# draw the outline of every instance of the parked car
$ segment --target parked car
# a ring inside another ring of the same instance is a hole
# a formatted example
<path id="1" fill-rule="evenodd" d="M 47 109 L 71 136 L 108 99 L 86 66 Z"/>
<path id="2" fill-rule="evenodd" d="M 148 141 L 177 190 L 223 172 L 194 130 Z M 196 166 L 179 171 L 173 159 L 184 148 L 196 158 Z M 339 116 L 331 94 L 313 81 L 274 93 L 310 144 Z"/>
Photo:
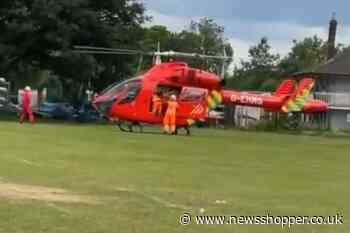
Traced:
<path id="1" fill-rule="evenodd" d="M 37 115 L 50 118 L 58 119 L 62 119 L 66 120 L 73 119 L 76 117 L 76 112 L 74 108 L 71 104 L 64 102 L 55 103 L 51 102 L 45 102 L 41 104 L 40 104 L 38 109 L 36 112 Z"/>
<path id="2" fill-rule="evenodd" d="M 91 104 L 84 104 L 78 109 L 76 119 L 79 122 L 85 123 L 86 122 L 95 122 L 103 120 L 103 116 L 98 112 L 95 109 Z"/>

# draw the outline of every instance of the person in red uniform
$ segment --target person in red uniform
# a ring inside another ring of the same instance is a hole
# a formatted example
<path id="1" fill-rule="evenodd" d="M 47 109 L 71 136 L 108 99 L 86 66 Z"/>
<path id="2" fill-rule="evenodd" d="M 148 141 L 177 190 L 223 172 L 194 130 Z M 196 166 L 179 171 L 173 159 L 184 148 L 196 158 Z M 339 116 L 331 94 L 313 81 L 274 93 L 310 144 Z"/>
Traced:
<path id="1" fill-rule="evenodd" d="M 178 106 L 177 99 L 176 95 L 171 95 L 169 102 L 168 100 L 168 105 L 167 110 L 165 114 L 165 116 L 163 120 L 164 128 L 164 132 L 167 133 L 171 134 L 175 134 L 176 128 L 176 113 Z"/>
<path id="2" fill-rule="evenodd" d="M 34 116 L 32 110 L 31 104 L 32 92 L 30 87 L 28 85 L 24 90 L 21 95 L 22 105 L 22 110 L 20 114 L 20 123 L 22 124 L 27 117 L 28 117 L 30 123 L 34 123 Z"/>

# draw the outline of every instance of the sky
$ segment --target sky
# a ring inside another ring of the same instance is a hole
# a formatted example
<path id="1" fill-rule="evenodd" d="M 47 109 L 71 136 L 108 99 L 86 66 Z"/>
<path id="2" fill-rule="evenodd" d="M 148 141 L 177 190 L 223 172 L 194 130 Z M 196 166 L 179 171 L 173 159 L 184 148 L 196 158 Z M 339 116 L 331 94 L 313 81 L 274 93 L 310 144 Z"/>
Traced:
<path id="1" fill-rule="evenodd" d="M 262 37 L 266 36 L 269 40 L 274 52 L 283 56 L 289 53 L 293 39 L 300 40 L 306 37 L 316 35 L 327 40 L 329 21 L 334 11 L 339 22 L 338 27 L 337 42 L 350 46 L 350 19 L 349 15 L 350 4 L 350 0 L 334 0 L 330 1 L 318 0 L 295 0 L 291 1 L 275 0 L 181 0 L 143 0 L 147 10 L 147 14 L 153 17 L 153 21 L 147 24 L 152 25 L 164 25 L 173 31 L 180 31 L 188 26 L 191 20 L 197 20 L 204 17 L 209 17 L 213 19 L 220 25 L 225 26 L 225 36 L 231 43 L 235 52 L 235 63 L 238 63 L 240 59 L 248 59 L 248 50 L 250 46 L 257 44 Z"/>

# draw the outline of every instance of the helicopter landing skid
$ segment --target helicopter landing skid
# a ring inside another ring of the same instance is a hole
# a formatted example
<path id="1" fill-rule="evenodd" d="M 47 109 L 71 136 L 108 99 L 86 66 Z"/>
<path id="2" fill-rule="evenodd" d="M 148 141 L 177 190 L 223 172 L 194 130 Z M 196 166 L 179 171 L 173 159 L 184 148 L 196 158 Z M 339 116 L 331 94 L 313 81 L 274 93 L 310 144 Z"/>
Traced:
<path id="1" fill-rule="evenodd" d="M 133 132 L 143 133 L 143 125 L 138 122 L 122 121 L 118 121 L 117 124 L 118 128 L 123 132 L 124 132 L 135 133 Z M 185 134 L 186 136 L 190 136 L 191 134 L 190 127 L 186 126 L 180 126 L 182 127 L 177 127 L 175 133 L 173 134 L 178 135 L 179 135 L 179 130 L 183 129 L 185 130 Z M 138 128 L 138 130 L 135 130 L 135 128 Z"/>
<path id="2" fill-rule="evenodd" d="M 136 122 L 121 121 L 120 120 L 117 124 L 119 128 L 122 132 L 135 132 L 134 129 L 136 127 L 140 128 L 139 129 L 139 132 L 143 133 L 143 127 L 140 123 Z"/>

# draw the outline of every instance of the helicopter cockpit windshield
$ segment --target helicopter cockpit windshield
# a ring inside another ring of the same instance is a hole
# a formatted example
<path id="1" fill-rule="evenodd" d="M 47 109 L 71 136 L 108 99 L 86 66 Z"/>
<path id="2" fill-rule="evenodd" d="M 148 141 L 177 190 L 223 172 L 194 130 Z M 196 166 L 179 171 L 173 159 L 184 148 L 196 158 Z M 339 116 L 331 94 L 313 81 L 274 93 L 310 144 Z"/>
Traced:
<path id="1" fill-rule="evenodd" d="M 120 94 L 123 91 L 126 86 L 126 84 L 137 82 L 140 82 L 142 78 L 141 77 L 137 77 L 137 78 L 128 79 L 128 80 L 120 82 L 115 83 L 111 85 L 107 88 L 101 92 L 99 96 L 102 97 L 102 96 L 106 98 L 110 97 L 114 98 L 116 94 Z"/>
<path id="2" fill-rule="evenodd" d="M 122 91 L 120 92 L 122 93 L 117 101 L 120 104 L 124 104 L 129 103 L 135 100 L 139 93 L 141 89 L 141 80 L 135 80 L 125 84 Z"/>
<path id="3" fill-rule="evenodd" d="M 129 103 L 136 99 L 141 89 L 142 85 L 142 79 L 140 78 L 134 78 L 125 81 L 121 83 L 112 85 L 108 88 L 103 91 L 94 101 L 94 105 L 100 113 L 106 114 L 109 110 L 109 109 L 114 103 L 123 104 Z"/>

